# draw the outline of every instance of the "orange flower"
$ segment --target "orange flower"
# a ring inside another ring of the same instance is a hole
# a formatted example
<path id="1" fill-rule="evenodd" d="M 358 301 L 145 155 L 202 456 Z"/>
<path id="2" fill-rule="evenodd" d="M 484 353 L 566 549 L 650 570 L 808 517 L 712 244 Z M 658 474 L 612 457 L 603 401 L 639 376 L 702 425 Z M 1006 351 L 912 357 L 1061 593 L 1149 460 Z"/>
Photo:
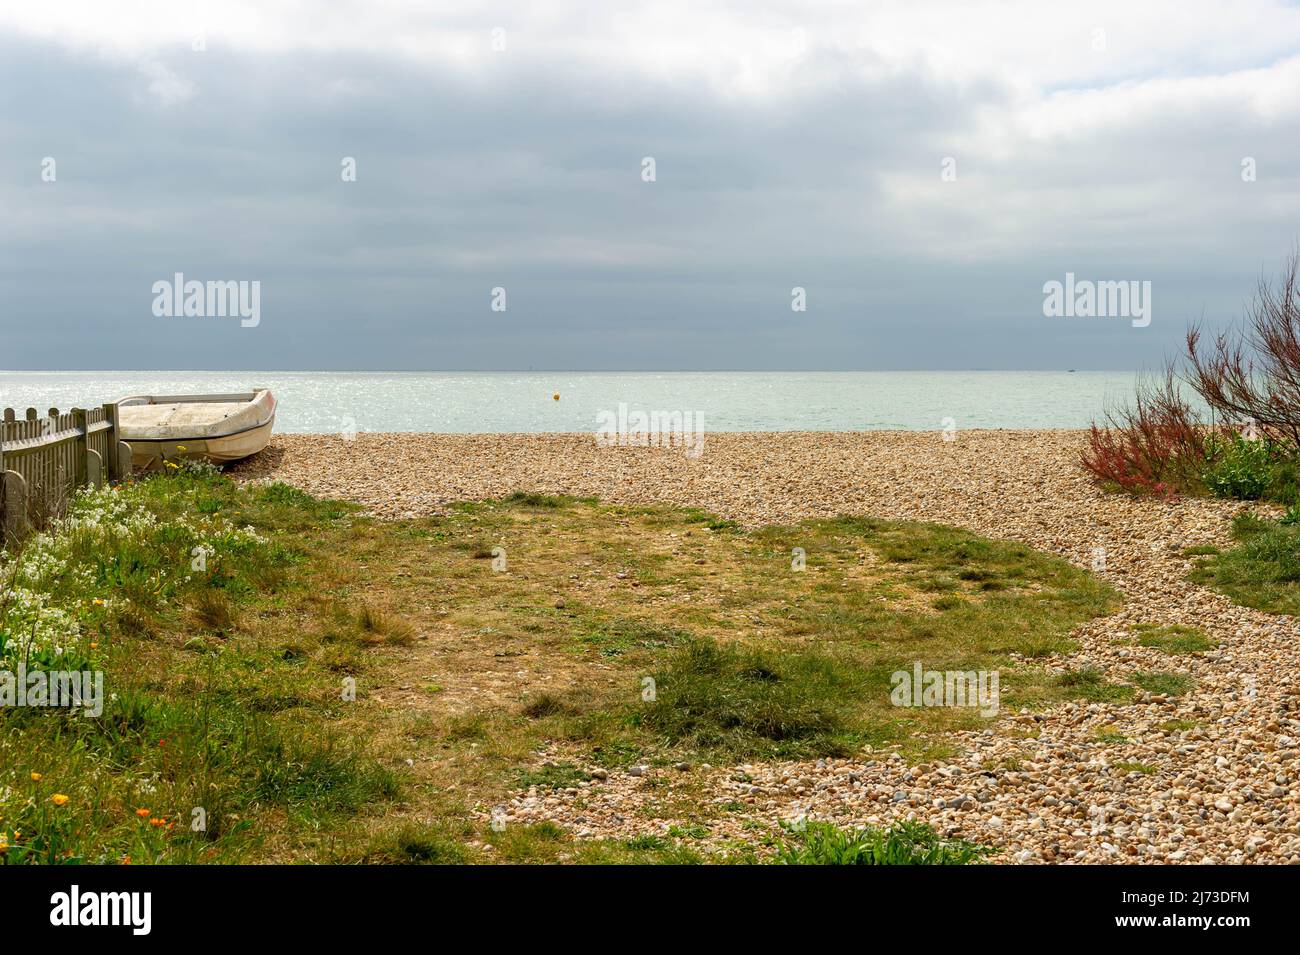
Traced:
<path id="1" fill-rule="evenodd" d="M 98 649 L 99 645 L 97 642 L 92 642 L 91 641 L 90 646 L 91 650 Z"/>
<path id="2" fill-rule="evenodd" d="M 150 814 L 150 810 L 147 808 L 138 808 L 135 812 L 138 817 L 143 818 L 147 818 Z"/>
<path id="3" fill-rule="evenodd" d="M 59 793 L 55 793 L 51 798 L 51 800 L 55 805 L 60 807 L 66 804 L 69 800 L 69 796 Z"/>
<path id="4" fill-rule="evenodd" d="M 43 777 L 41 773 L 37 772 L 31 772 L 30 776 L 32 781 L 39 782 Z"/>
<path id="5" fill-rule="evenodd" d="M 160 827 L 165 824 L 165 820 L 158 818 L 151 818 L 149 821 L 151 826 Z"/>

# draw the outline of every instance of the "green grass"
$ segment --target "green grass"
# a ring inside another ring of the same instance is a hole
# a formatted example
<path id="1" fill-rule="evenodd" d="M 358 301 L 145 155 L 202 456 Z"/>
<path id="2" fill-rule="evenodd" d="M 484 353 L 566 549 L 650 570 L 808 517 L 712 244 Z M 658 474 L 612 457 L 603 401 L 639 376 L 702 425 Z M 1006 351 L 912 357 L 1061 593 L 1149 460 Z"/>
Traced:
<path id="1" fill-rule="evenodd" d="M 900 823 L 889 829 L 869 828 L 847 830 L 825 822 L 808 822 L 798 830 L 791 828 L 773 860 L 776 864 L 791 865 L 961 865 L 982 862 L 995 849 L 963 841 L 943 839 L 928 826 L 913 822 Z"/>
<path id="2" fill-rule="evenodd" d="M 564 863 L 590 865 L 697 865 L 707 861 L 697 850 L 674 838 L 650 837 L 628 840 L 578 840 L 562 827 L 550 822 L 521 826 L 507 826 L 503 831 L 490 833 L 486 839 L 498 861 L 513 864 L 545 864 Z"/>
<path id="3" fill-rule="evenodd" d="M 1199 628 L 1182 625 L 1169 625 L 1139 624 L 1134 627 L 1140 646 L 1160 649 L 1171 654 L 1187 654 L 1212 649 L 1216 644 Z"/>
<path id="4" fill-rule="evenodd" d="M 331 726 L 340 695 L 337 674 L 286 639 L 248 640 L 246 628 L 278 614 L 288 600 L 308 597 L 302 568 L 316 534 L 347 521 L 351 510 L 276 484 L 243 490 L 206 469 L 188 470 L 81 497 L 73 505 L 74 522 L 28 540 L 0 564 L 0 668 L 12 668 L 20 656 L 31 666 L 102 670 L 107 698 L 99 717 L 61 710 L 7 709 L 0 714 L 0 827 L 6 863 L 239 861 L 310 853 L 321 832 L 396 798 L 399 777 Z M 39 595 L 35 609 L 19 595 Z"/>
<path id="5" fill-rule="evenodd" d="M 1068 670 L 1055 678 L 1055 683 L 1067 697 L 1081 698 L 1093 702 L 1108 702 L 1121 703 L 1129 701 L 1133 695 L 1133 687 L 1107 681 L 1102 671 L 1091 666 L 1075 670 Z"/>
<path id="6" fill-rule="evenodd" d="M 0 712 L 0 833 L 9 836 L 4 861 L 261 862 L 649 862 L 752 861 L 757 846 L 721 842 L 712 821 L 731 811 L 672 764 L 855 754 L 865 745 L 896 747 L 912 760 L 944 754 L 947 731 L 989 724 L 974 708 L 891 706 L 891 674 L 921 660 L 926 669 L 999 670 L 1003 705 L 1039 707 L 1064 698 L 1122 692 L 1097 681 L 1063 682 L 1025 660 L 1072 652 L 1071 629 L 1118 606 L 1118 594 L 1086 572 L 1030 548 L 935 524 L 840 517 L 751 530 L 694 508 L 613 506 L 586 499 L 523 492 L 500 500 L 465 502 L 434 518 L 383 523 L 283 484 L 238 484 L 202 469 L 184 469 L 85 499 L 81 522 L 3 559 L 0 602 L 0 663 L 26 658 L 103 669 L 112 699 L 99 719 L 30 710 Z M 637 762 L 657 767 L 645 784 L 657 794 L 639 811 L 664 823 L 664 834 L 642 841 L 582 840 L 551 824 L 490 830 L 483 807 L 501 804 L 523 788 L 566 789 L 588 782 L 592 766 L 620 772 Z M 508 572 L 485 559 L 499 545 L 510 555 Z M 795 547 L 807 552 L 806 571 L 791 568 Z M 189 828 L 196 807 L 204 810 L 206 829 Z"/>
<path id="7" fill-rule="evenodd" d="M 586 646 L 594 648 L 603 656 L 618 656 L 635 649 L 656 649 L 672 646 L 690 638 L 690 634 L 681 629 L 629 618 L 617 618 L 600 622 L 589 630 L 578 634 L 576 638 Z"/>
<path id="8" fill-rule="evenodd" d="M 1161 671 L 1140 671 L 1131 677 L 1133 684 L 1149 692 L 1169 696 L 1181 696 L 1190 689 L 1194 681 L 1190 675 Z"/>
<path id="9" fill-rule="evenodd" d="M 788 758 L 849 754 L 867 739 L 855 703 L 869 690 L 869 677 L 848 658 L 806 652 L 788 653 L 725 645 L 711 640 L 696 640 L 673 655 L 665 668 L 655 673 L 658 695 L 640 714 L 641 726 L 671 743 L 697 751 L 720 752 L 736 758 Z"/>
<path id="10" fill-rule="evenodd" d="M 463 841 L 468 832 L 454 832 L 441 825 L 430 826 L 408 823 L 393 831 L 384 832 L 372 842 L 365 853 L 355 860 L 344 859 L 339 861 L 355 861 L 372 864 L 435 865 L 463 864 L 474 861 L 473 855 Z"/>
<path id="11" fill-rule="evenodd" d="M 1243 513 L 1234 520 L 1233 531 L 1236 546 L 1226 551 L 1198 560 L 1190 575 L 1191 580 L 1206 585 L 1226 595 L 1238 604 L 1274 613 L 1300 614 L 1300 525 L 1270 521 Z"/>
<path id="12" fill-rule="evenodd" d="M 1099 727 L 1095 732 L 1096 739 L 1100 742 L 1115 745 L 1121 745 L 1126 744 L 1131 741 L 1114 726 L 1109 724 Z"/>
<path id="13" fill-rule="evenodd" d="M 568 763 L 542 767 L 536 770 L 526 770 L 519 773 L 518 786 L 522 789 L 529 789 L 535 787 L 545 789 L 560 789 L 572 787 L 590 778 L 588 773 Z"/>

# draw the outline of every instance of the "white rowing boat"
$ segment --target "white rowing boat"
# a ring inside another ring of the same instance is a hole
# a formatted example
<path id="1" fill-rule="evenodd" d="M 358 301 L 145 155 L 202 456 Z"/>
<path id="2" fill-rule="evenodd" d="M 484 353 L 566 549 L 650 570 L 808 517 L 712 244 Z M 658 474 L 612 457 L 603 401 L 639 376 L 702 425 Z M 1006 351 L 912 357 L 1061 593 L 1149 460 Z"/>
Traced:
<path id="1" fill-rule="evenodd" d="M 218 464 L 240 460 L 264 449 L 269 442 L 275 420 L 276 400 L 268 389 L 256 389 L 247 393 L 229 394 L 151 396 L 131 396 L 118 401 L 120 438 L 131 446 L 133 469 L 146 470 L 159 467 L 166 460 L 192 458 L 205 459 Z"/>

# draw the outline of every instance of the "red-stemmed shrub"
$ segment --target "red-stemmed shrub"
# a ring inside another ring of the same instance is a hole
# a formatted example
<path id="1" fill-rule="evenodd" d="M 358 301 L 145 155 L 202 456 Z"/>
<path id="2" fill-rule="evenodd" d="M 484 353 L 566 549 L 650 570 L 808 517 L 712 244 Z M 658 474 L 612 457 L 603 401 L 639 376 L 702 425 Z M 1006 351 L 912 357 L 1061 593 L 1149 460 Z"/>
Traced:
<path id="1" fill-rule="evenodd" d="M 1213 341 L 1203 341 L 1200 326 L 1194 325 L 1187 331 L 1185 349 L 1188 382 L 1215 414 L 1225 421 L 1253 422 L 1255 433 L 1300 450 L 1300 253 L 1292 253 L 1281 276 L 1272 283 L 1262 278 L 1243 324 L 1214 335 Z"/>
<path id="2" fill-rule="evenodd" d="M 1087 446 L 1082 453 L 1082 466 L 1100 481 L 1132 493 L 1145 493 L 1167 496 L 1198 484 L 1208 461 L 1207 428 L 1195 411 L 1180 394 L 1174 370 L 1170 365 L 1162 377 L 1140 382 L 1134 404 L 1107 413 L 1105 425 L 1092 424 Z"/>
<path id="3" fill-rule="evenodd" d="M 1243 323 L 1205 340 L 1197 324 L 1188 329 L 1181 366 L 1169 363 L 1162 376 L 1139 384 L 1135 403 L 1107 414 L 1104 424 L 1093 424 L 1081 459 L 1083 467 L 1102 483 L 1134 493 L 1169 495 L 1178 492 L 1204 492 L 1210 467 L 1231 466 L 1232 458 L 1220 458 L 1241 443 L 1238 428 L 1249 438 L 1265 440 L 1270 462 L 1287 463 L 1293 469 L 1300 452 L 1300 252 L 1295 252 L 1277 281 L 1262 279 Z M 1209 411 L 1203 416 L 1181 396 L 1180 381 L 1189 386 Z"/>

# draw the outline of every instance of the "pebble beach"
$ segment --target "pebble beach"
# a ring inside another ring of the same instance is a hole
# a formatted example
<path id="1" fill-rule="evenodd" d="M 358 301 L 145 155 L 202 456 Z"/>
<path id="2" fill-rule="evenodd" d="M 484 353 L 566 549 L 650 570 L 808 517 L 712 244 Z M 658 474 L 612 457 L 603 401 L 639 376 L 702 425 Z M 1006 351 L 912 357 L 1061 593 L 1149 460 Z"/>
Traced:
<path id="1" fill-rule="evenodd" d="M 727 767 L 639 767 L 556 792 L 520 791 L 507 809 L 511 821 L 554 820 L 580 836 L 625 838 L 661 832 L 668 823 L 636 811 L 649 800 L 666 801 L 677 784 L 707 789 L 718 803 L 743 802 L 773 824 L 805 818 L 858 826 L 918 818 L 948 835 L 1003 847 L 993 860 L 1002 863 L 1300 863 L 1300 632 L 1293 618 L 1250 610 L 1188 580 L 1187 547 L 1228 544 L 1231 518 L 1246 504 L 1202 499 L 1142 500 L 1099 492 L 1076 464 L 1085 435 L 1077 431 L 961 431 L 949 442 L 938 432 L 806 432 L 710 434 L 698 458 L 673 448 L 597 446 L 591 434 L 435 434 L 281 435 L 266 452 L 231 470 L 238 479 L 280 479 L 317 495 L 353 500 L 379 517 L 400 518 L 433 514 L 455 501 L 499 496 L 519 490 L 591 496 L 622 504 L 665 503 L 704 508 L 749 526 L 846 513 L 941 522 L 1032 545 L 1095 571 L 1124 595 L 1123 608 L 1076 630 L 1077 652 L 1046 663 L 1059 669 L 1094 667 L 1116 681 L 1137 670 L 1174 670 L 1194 677 L 1194 688 L 1178 698 L 1143 693 L 1126 703 L 1070 703 L 1034 713 L 1004 710 L 990 728 L 954 735 L 951 759 L 913 766 L 889 751 L 864 752 L 855 758 Z M 1202 629 L 1218 647 L 1177 657 L 1135 644 L 1137 624 L 1184 624 Z M 751 839 L 740 821 L 713 824 L 707 840 Z"/>

